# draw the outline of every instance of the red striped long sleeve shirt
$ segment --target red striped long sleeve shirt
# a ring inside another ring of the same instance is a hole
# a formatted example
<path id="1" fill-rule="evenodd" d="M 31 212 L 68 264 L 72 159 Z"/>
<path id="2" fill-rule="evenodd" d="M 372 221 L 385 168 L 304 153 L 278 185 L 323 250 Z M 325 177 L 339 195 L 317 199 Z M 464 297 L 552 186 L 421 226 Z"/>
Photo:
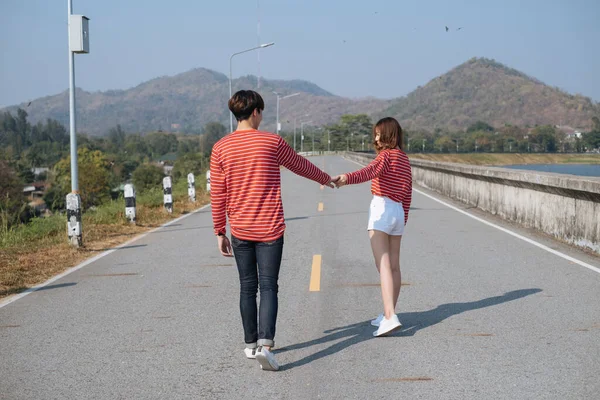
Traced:
<path id="1" fill-rule="evenodd" d="M 284 216 L 281 193 L 280 165 L 299 175 L 324 185 L 330 182 L 331 177 L 322 171 L 304 157 L 299 156 L 279 135 L 255 130 L 242 130 L 233 132 L 220 140 L 213 147 L 210 164 L 212 214 L 215 234 L 225 234 L 228 216 L 232 234 L 239 239 L 262 242 L 275 240 L 283 235 L 285 228 Z"/>
<path id="2" fill-rule="evenodd" d="M 407 223 L 410 206 L 412 199 L 412 175 L 410 163 L 407 155 L 402 151 L 398 149 L 390 149 L 386 150 L 382 150 L 370 164 L 362 169 L 351 173 L 346 174 L 348 179 L 348 184 L 357 184 L 372 180 L 371 191 L 373 195 L 387 197 L 394 201 L 401 203 L 403 207 L 405 216 L 405 223 Z"/>

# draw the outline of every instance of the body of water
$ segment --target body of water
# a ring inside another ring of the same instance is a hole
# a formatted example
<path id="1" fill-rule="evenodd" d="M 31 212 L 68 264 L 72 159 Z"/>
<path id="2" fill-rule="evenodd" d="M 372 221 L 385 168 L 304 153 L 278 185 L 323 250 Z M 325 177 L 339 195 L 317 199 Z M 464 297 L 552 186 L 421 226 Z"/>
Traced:
<path id="1" fill-rule="evenodd" d="M 555 173 L 576 175 L 590 177 L 595 177 L 600 178 L 600 164 L 531 164 L 527 165 L 508 165 L 503 167 L 514 169 L 530 170 L 535 171 Z"/>

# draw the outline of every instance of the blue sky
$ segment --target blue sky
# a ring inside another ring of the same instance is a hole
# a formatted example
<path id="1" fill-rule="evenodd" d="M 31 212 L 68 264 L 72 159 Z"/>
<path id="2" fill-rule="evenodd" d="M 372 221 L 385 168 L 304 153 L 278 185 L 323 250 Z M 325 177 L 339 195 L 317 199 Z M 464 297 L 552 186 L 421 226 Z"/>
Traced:
<path id="1" fill-rule="evenodd" d="M 600 102 L 600 0 L 502 0 L 410 0 L 343 1 L 339 0 L 260 0 L 261 42 L 276 42 L 276 46 L 260 51 L 261 75 L 270 79 L 302 79 L 311 81 L 336 94 L 355 98 L 371 96 L 386 98 L 402 96 L 472 57 L 488 57 L 520 70 L 547 83 L 572 93 L 580 93 Z M 129 88 L 155 77 L 180 73 L 198 67 L 204 67 L 228 74 L 230 54 L 257 45 L 257 1 L 143 0 L 74 0 L 74 13 L 90 17 L 90 54 L 76 56 L 76 86 L 91 91 Z M 0 106 L 5 106 L 60 92 L 68 88 L 67 0 L 0 0 L 0 44 L 2 52 L 0 67 Z M 234 76 L 258 73 L 258 53 L 250 53 L 233 58 Z"/>

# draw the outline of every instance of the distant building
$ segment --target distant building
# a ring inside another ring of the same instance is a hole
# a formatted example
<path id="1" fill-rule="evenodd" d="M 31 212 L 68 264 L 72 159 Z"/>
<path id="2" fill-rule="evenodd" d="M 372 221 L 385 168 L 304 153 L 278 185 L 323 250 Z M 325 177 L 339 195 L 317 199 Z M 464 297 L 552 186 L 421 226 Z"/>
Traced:
<path id="1" fill-rule="evenodd" d="M 36 199 L 40 199 L 44 196 L 44 192 L 46 189 L 46 182 L 33 182 L 23 188 L 23 193 L 30 201 L 34 201 Z"/>
<path id="2" fill-rule="evenodd" d="M 32 168 L 31 171 L 35 176 L 40 175 L 40 174 L 49 172 L 49 168 L 47 167 L 38 167 L 36 168 Z"/>

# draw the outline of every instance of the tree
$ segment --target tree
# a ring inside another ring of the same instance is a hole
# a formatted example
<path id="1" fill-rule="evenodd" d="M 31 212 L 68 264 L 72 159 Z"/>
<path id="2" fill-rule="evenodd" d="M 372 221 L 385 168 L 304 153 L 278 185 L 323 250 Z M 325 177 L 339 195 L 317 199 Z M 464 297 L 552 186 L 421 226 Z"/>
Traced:
<path id="1" fill-rule="evenodd" d="M 27 211 L 27 206 L 25 197 L 23 194 L 23 181 L 17 175 L 13 169 L 4 161 L 0 161 L 0 228 L 5 229 L 19 222 Z"/>
<path id="2" fill-rule="evenodd" d="M 173 134 L 168 134 L 159 132 L 155 132 L 146 136 L 146 141 L 152 153 L 153 157 L 158 157 L 171 152 L 177 151 L 177 147 L 178 143 L 177 137 Z"/>
<path id="3" fill-rule="evenodd" d="M 208 166 L 208 160 L 202 154 L 196 154 L 190 153 L 180 157 L 175 161 L 173 170 L 172 175 L 175 180 L 182 179 L 187 179 L 187 174 L 192 173 L 197 177 L 203 173 Z"/>
<path id="4" fill-rule="evenodd" d="M 450 152 L 450 149 L 456 149 L 456 146 L 452 139 L 448 136 L 443 136 L 435 140 L 434 146 L 434 150 L 436 151 L 443 152 Z"/>
<path id="5" fill-rule="evenodd" d="M 598 117 L 594 116 L 593 118 L 592 116 L 592 132 L 600 132 L 600 120 Z"/>
<path id="6" fill-rule="evenodd" d="M 133 183 L 136 189 L 136 191 L 140 192 L 157 187 L 161 187 L 163 177 L 164 177 L 163 169 L 156 165 L 150 164 L 140 165 L 133 173 L 132 176 Z"/>
<path id="7" fill-rule="evenodd" d="M 204 128 L 204 133 L 200 137 L 200 150 L 203 154 L 208 155 L 212 152 L 212 148 L 217 141 L 224 137 L 227 131 L 226 127 L 220 123 L 216 122 L 211 122 L 206 124 Z"/>
<path id="8" fill-rule="evenodd" d="M 467 130 L 468 133 L 479 131 L 490 132 L 494 132 L 495 128 L 487 123 L 482 121 L 477 121 L 468 127 Z"/>
<path id="9" fill-rule="evenodd" d="M 122 130 L 120 124 L 115 127 L 110 129 L 108 134 L 108 138 L 113 147 L 113 149 L 116 153 L 122 151 L 125 141 L 126 133 Z"/>
<path id="10" fill-rule="evenodd" d="M 557 135 L 556 130 L 553 126 L 549 125 L 545 125 L 543 126 L 539 126 L 533 129 L 531 135 L 534 143 L 538 144 L 545 152 L 556 152 L 557 148 L 557 142 L 556 137 Z"/>
<path id="11" fill-rule="evenodd" d="M 129 157 L 133 157 L 136 156 L 141 159 L 142 158 L 150 155 L 150 151 L 148 146 L 144 138 L 138 134 L 134 134 L 126 136 L 125 141 L 124 148 Z"/>
<path id="12" fill-rule="evenodd" d="M 595 131 L 591 132 L 585 133 L 582 136 L 583 141 L 588 148 L 593 149 L 600 149 L 600 131 Z"/>
<path id="13" fill-rule="evenodd" d="M 110 166 L 104 154 L 98 150 L 91 150 L 87 148 L 78 148 L 79 189 L 83 208 L 99 205 L 106 201 L 110 198 L 110 185 L 111 179 Z M 71 179 L 70 156 L 60 160 L 54 168 L 55 178 L 55 183 L 64 197 L 70 191 L 71 185 Z"/>
<path id="14" fill-rule="evenodd" d="M 373 123 L 368 115 L 364 114 L 355 115 L 347 114 L 341 116 L 339 125 L 341 133 L 348 139 L 349 136 L 349 146 L 351 150 L 356 150 L 358 147 L 358 143 L 362 143 L 362 138 L 365 136 L 369 137 L 372 136 Z"/>

